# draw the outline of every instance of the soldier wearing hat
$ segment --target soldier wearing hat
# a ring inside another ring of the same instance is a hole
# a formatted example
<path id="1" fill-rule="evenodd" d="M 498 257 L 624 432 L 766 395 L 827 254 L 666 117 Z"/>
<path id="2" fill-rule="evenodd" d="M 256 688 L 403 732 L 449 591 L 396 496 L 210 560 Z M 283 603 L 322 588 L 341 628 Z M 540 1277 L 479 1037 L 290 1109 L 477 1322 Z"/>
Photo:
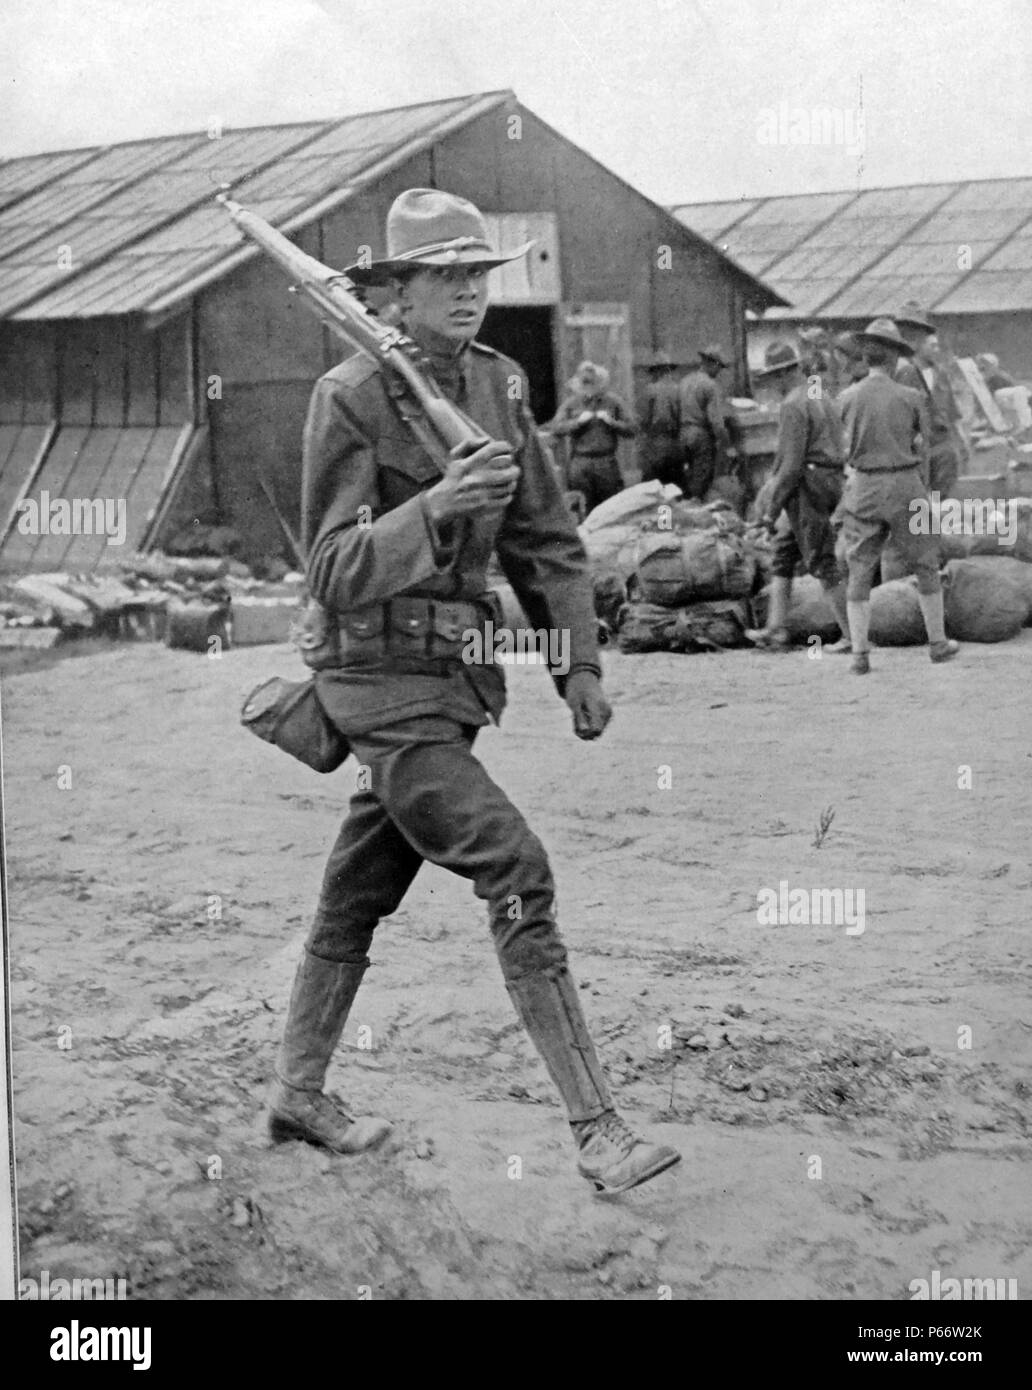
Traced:
<path id="1" fill-rule="evenodd" d="M 453 453 L 442 470 L 410 431 L 373 361 L 360 352 L 329 371 L 315 386 L 304 433 L 302 516 L 309 592 L 330 612 L 339 638 L 339 659 L 316 676 L 318 696 L 366 773 L 330 854 L 314 919 L 294 982 L 268 1121 L 273 1139 L 299 1138 L 345 1154 L 379 1144 L 391 1127 L 385 1120 L 348 1114 L 323 1092 L 324 1079 L 363 976 L 376 925 L 396 910 L 426 860 L 466 877 L 488 908 L 490 927 L 508 992 L 566 1107 L 579 1152 L 578 1171 L 600 1191 L 622 1192 L 680 1161 L 676 1150 L 645 1142 L 617 1114 L 585 1020 L 555 921 L 554 884 L 545 848 L 472 752 L 478 730 L 502 714 L 505 679 L 486 636 L 480 650 L 470 641 L 496 612 L 486 591 L 486 567 L 493 551 L 534 627 L 564 633 L 569 657 L 551 671 L 579 738 L 598 738 L 611 717 L 601 686 L 596 622 L 585 554 L 527 406 L 527 382 L 520 366 L 474 341 L 488 305 L 487 272 L 529 248 L 504 254 L 491 246 L 481 213 L 468 201 L 437 190 L 412 189 L 397 197 L 387 219 L 387 257 L 346 271 L 355 281 L 393 287 L 405 332 L 416 342 L 440 388 L 486 432 L 488 443 Z"/>
<path id="2" fill-rule="evenodd" d="M 727 469 L 731 439 L 727 421 L 728 408 L 717 379 L 730 365 L 721 345 L 711 344 L 699 350 L 699 364 L 680 381 L 679 390 L 680 443 L 684 453 L 684 491 L 686 496 L 700 500 L 704 499 L 716 476 Z"/>
<path id="3" fill-rule="evenodd" d="M 776 535 L 766 628 L 746 633 L 759 647 L 781 651 L 789 646 L 787 626 L 793 576 L 799 563 L 821 583 L 840 624 L 840 640 L 826 649 L 833 652 L 850 651 L 844 586 L 835 553 L 835 537 L 831 520 L 842 496 L 843 473 L 840 417 L 828 393 L 821 388 L 816 374 L 803 375 L 805 363 L 790 342 L 772 342 L 765 351 L 764 366 L 752 375 L 769 383 L 781 398 L 776 458 L 767 508 L 760 521 L 773 533 L 783 510 L 787 523 Z"/>
<path id="4" fill-rule="evenodd" d="M 586 513 L 622 490 L 624 485 L 617 459 L 617 449 L 620 439 L 635 435 L 636 426 L 627 407 L 617 395 L 609 390 L 609 373 L 607 368 L 585 360 L 578 367 L 568 386 L 570 394 L 565 398 L 547 429 L 554 437 L 569 439 L 568 486 L 584 495 Z"/>
<path id="5" fill-rule="evenodd" d="M 838 332 L 833 341 L 833 353 L 836 363 L 836 377 L 838 392 L 866 376 L 868 369 L 864 357 L 862 345 L 854 332 Z"/>
<path id="6" fill-rule="evenodd" d="M 659 350 L 646 360 L 645 365 L 649 377 L 642 431 L 642 480 L 656 479 L 664 484 L 674 484 L 684 489 L 684 453 L 679 441 L 680 426 L 679 389 L 676 374 L 679 364 L 664 350 Z"/>
<path id="7" fill-rule="evenodd" d="M 802 345 L 801 352 L 803 376 L 809 377 L 820 377 L 823 389 L 834 396 L 839 389 L 838 368 L 829 331 L 824 325 L 813 325 L 799 329 L 798 335 Z"/>
<path id="8" fill-rule="evenodd" d="M 908 301 L 894 319 L 901 334 L 913 351 L 912 356 L 899 361 L 896 374 L 900 383 L 917 390 L 924 396 L 929 419 L 929 489 L 944 498 L 953 496 L 965 450 L 956 425 L 961 414 L 942 364 L 942 352 L 934 327 L 925 311 L 913 301 Z"/>
<path id="9" fill-rule="evenodd" d="M 917 576 L 918 596 L 933 662 L 946 661 L 957 653 L 957 643 L 946 639 L 936 537 L 911 530 L 915 500 L 927 500 L 929 423 L 924 395 L 894 380 L 898 359 L 914 353 L 892 320 L 880 317 L 857 336 L 863 345 L 869 375 L 843 391 L 837 401 L 844 421 L 848 473 L 841 506 L 848 569 L 847 604 L 854 673 L 865 674 L 869 671 L 870 593 L 885 541 L 891 538 L 898 553 Z"/>

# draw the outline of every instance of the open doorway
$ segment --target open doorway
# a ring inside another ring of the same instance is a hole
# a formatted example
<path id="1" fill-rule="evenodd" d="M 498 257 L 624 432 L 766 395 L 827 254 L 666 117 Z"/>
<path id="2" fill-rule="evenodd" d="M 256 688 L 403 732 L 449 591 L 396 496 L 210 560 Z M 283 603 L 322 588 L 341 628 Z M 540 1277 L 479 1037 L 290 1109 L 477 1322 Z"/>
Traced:
<path id="1" fill-rule="evenodd" d="M 516 361 L 523 367 L 529 380 L 531 413 L 540 425 L 551 420 L 557 409 L 555 356 L 553 338 L 552 308 L 548 306 L 491 306 L 488 311 L 477 339 Z"/>

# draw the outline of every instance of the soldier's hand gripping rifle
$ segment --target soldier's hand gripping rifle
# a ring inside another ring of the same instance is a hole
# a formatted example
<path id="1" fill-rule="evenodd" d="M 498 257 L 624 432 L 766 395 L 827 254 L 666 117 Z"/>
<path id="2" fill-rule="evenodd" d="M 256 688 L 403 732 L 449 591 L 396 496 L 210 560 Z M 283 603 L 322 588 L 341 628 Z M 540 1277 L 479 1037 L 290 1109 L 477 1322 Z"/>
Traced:
<path id="1" fill-rule="evenodd" d="M 332 331 L 354 349 L 367 355 L 382 373 L 397 410 L 424 449 L 444 473 L 453 450 L 472 452 L 490 441 L 484 431 L 447 398 L 423 367 L 418 345 L 398 329 L 382 323 L 359 301 L 353 281 L 303 252 L 267 222 L 222 194 L 217 199 L 246 237 L 262 249 L 292 281 L 293 291 Z M 333 627 L 321 606 L 310 600 L 298 642 L 310 667 L 334 663 L 329 640 Z M 458 560 L 468 523 L 461 516 L 455 520 L 455 555 Z M 494 465 L 505 464 L 505 458 L 497 458 Z"/>

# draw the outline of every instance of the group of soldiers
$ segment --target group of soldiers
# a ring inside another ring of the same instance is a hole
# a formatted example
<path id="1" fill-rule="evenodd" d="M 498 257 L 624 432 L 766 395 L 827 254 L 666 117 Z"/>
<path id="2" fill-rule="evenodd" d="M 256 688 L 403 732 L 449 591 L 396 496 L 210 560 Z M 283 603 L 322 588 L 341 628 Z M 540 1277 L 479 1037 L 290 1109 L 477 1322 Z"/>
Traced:
<path id="1" fill-rule="evenodd" d="M 822 327 L 801 330 L 799 344 L 778 340 L 767 347 L 763 366 L 751 374 L 756 391 L 767 390 L 780 401 L 778 440 L 773 476 L 761 495 L 761 523 L 774 537 L 773 573 L 766 626 L 749 633 L 756 646 L 773 651 L 789 648 L 788 622 L 793 578 L 801 566 L 820 581 L 840 626 L 840 638 L 827 649 L 852 655 L 852 671 L 868 674 L 870 593 L 887 543 L 915 574 L 933 662 L 954 657 L 958 646 L 945 636 L 938 545 L 934 536 L 912 531 L 913 501 L 935 493 L 940 500 L 953 496 L 966 448 L 958 429 L 960 415 L 944 365 L 935 326 L 919 305 L 909 301 L 891 318 L 878 318 L 862 332 L 831 335 Z M 730 362 L 719 344 L 705 346 L 686 376 L 669 354 L 657 353 L 649 362 L 641 452 L 643 478 L 677 484 L 687 498 L 703 500 L 726 478 L 743 502 L 741 431 L 719 381 Z M 568 441 L 567 482 L 590 510 L 624 487 L 616 457 L 619 442 L 637 432 L 633 414 L 610 389 L 606 369 L 584 361 L 570 383 L 570 393 L 547 428 L 554 438 Z"/>
<path id="2" fill-rule="evenodd" d="M 736 416 L 721 387 L 720 377 L 731 365 L 723 348 L 714 342 L 699 351 L 697 363 L 682 377 L 679 364 L 663 350 L 651 356 L 646 365 L 650 377 L 640 430 L 642 477 L 678 485 L 686 497 L 702 501 L 720 477 L 735 480 L 731 492 L 741 494 L 739 471 L 741 435 Z M 545 431 L 555 440 L 562 441 L 568 451 L 565 470 L 568 489 L 582 495 L 585 514 L 625 487 L 616 454 L 621 440 L 640 433 L 632 411 L 610 388 L 607 369 L 588 360 L 581 363 L 568 385 L 569 393 Z"/>
<path id="3" fill-rule="evenodd" d="M 842 632 L 831 650 L 851 653 L 854 673 L 869 673 L 870 594 L 887 543 L 914 574 L 932 662 L 948 661 L 959 649 L 945 634 L 938 542 L 933 534 L 913 528 L 914 502 L 937 492 L 940 499 L 953 496 L 965 449 L 958 430 L 959 411 L 942 364 L 939 343 L 928 314 L 911 301 L 894 316 L 875 319 L 864 332 L 840 335 L 831 343 L 820 329 L 803 335 L 803 351 L 786 341 L 769 344 L 762 369 L 752 374 L 781 398 L 777 454 L 760 521 L 774 536 L 774 564 L 766 626 L 750 634 L 756 644 L 769 650 L 787 649 L 792 580 L 800 564 L 823 585 Z M 845 559 L 845 584 L 835 549 L 839 528 Z"/>

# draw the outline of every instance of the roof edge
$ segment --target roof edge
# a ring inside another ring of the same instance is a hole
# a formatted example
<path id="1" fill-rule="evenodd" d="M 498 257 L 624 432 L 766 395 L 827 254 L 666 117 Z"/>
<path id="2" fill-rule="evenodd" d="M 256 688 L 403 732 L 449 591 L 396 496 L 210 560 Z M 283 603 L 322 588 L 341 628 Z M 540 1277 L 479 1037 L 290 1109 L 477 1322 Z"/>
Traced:
<path id="1" fill-rule="evenodd" d="M 318 199 L 279 224 L 276 229 L 285 235 L 297 232 L 348 202 L 371 183 L 434 144 L 441 136 L 450 134 L 509 101 L 517 100 L 511 89 L 501 89 L 494 92 L 442 99 L 446 101 L 469 100 L 473 105 L 411 137 L 387 155 L 367 166 L 344 187 Z M 144 323 L 151 328 L 179 311 L 184 302 L 261 253 L 259 247 L 246 243 L 164 293 L 143 309 Z M 402 110 L 436 103 L 415 103 L 390 110 Z M 246 199 L 246 189 L 240 189 L 240 196 Z M 335 125 L 354 117 L 342 117 Z M 376 115 L 386 112 L 358 113 Z"/>
<path id="2" fill-rule="evenodd" d="M 775 290 L 753 275 L 710 241 L 680 221 L 665 205 L 654 200 L 622 176 L 611 169 L 600 160 L 521 103 L 516 99 L 522 110 L 551 134 L 568 145 L 627 190 L 635 197 L 657 211 L 680 234 L 686 236 L 696 243 L 699 249 L 720 260 L 733 274 L 747 282 L 750 287 L 759 292 L 757 298 L 766 300 L 769 307 L 788 304 Z"/>

